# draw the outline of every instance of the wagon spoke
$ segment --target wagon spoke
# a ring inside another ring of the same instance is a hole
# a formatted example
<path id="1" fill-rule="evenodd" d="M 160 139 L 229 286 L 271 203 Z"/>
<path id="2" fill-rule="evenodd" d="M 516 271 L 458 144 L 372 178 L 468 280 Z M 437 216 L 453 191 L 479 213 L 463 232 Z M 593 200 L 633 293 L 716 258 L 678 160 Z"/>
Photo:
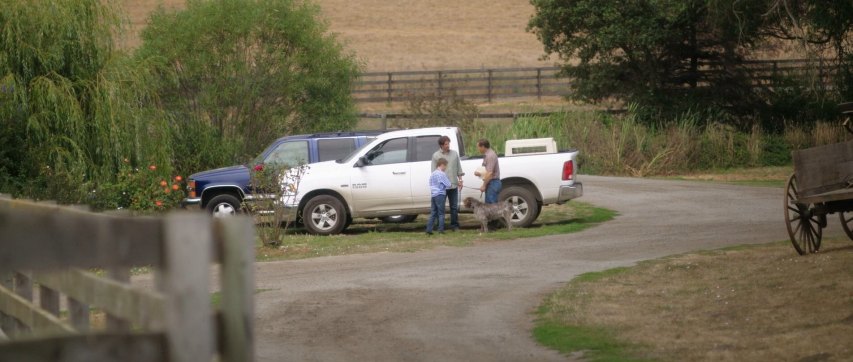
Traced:
<path id="1" fill-rule="evenodd" d="M 813 245 L 813 230 L 810 224 L 807 224 L 809 225 L 805 228 L 806 232 L 806 237 L 804 241 L 804 245 L 807 249 L 809 254 L 814 252 Z"/>
<path id="2" fill-rule="evenodd" d="M 818 251 L 819 247 L 819 243 L 817 231 L 814 229 L 812 229 L 812 233 L 810 236 L 810 251 L 813 253 Z"/>
<path id="3" fill-rule="evenodd" d="M 816 216 L 812 216 L 809 220 L 819 227 L 820 223 L 820 220 L 816 218 L 818 217 Z"/>
<path id="4" fill-rule="evenodd" d="M 841 218 L 842 227 L 845 232 L 850 240 L 853 241 L 853 222 L 853 210 L 849 211 L 843 211 L 839 212 L 840 220 Z M 849 217 L 845 216 L 846 213 Z"/>

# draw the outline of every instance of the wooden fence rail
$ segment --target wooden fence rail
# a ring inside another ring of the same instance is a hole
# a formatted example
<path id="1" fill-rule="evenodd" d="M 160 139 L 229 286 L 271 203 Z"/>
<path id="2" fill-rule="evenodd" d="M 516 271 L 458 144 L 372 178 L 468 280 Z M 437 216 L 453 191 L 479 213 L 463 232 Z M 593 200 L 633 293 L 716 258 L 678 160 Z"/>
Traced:
<path id="1" fill-rule="evenodd" d="M 217 354 L 222 361 L 250 361 L 254 359 L 252 330 L 254 282 L 254 233 L 252 220 L 241 218 L 214 221 L 204 213 L 177 213 L 162 218 L 144 217 L 125 217 L 93 213 L 80 209 L 13 199 L 0 195 L 0 346 L 0 361 L 211 361 Z M 129 283 L 130 267 L 152 267 L 156 290 L 144 290 Z M 212 308 L 209 276 L 211 263 L 220 263 L 221 308 L 214 313 Z M 101 311 L 106 317 L 106 328 L 96 331 L 94 327 L 92 311 Z M 105 276 L 95 274 L 86 268 L 103 268 Z"/>
<path id="2" fill-rule="evenodd" d="M 380 102 L 391 103 L 409 100 L 413 95 L 435 94 L 440 95 L 453 92 L 458 96 L 468 99 L 484 99 L 490 102 L 497 98 L 534 96 L 539 98 L 543 96 L 564 95 L 570 93 L 571 79 L 557 77 L 560 67 L 523 67 L 518 68 L 461 69 L 453 70 L 382 72 L 372 72 L 362 73 L 352 92 L 354 99 L 358 102 Z M 741 63 L 739 69 L 750 76 L 755 86 L 772 87 L 774 80 L 783 75 L 802 75 L 812 72 L 825 84 L 837 69 L 829 66 L 823 61 L 814 61 L 802 59 L 749 61 Z M 699 72 L 706 76 L 718 72 L 711 62 L 700 65 Z"/>

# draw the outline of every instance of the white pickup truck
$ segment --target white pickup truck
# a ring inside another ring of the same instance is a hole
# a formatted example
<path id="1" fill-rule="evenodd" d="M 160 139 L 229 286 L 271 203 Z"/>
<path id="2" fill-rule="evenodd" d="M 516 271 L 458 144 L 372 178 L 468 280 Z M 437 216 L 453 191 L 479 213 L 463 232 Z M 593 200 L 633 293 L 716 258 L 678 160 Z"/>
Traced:
<path id="1" fill-rule="evenodd" d="M 473 174 L 482 163 L 482 156 L 470 157 L 465 156 L 461 134 L 456 127 L 437 127 L 386 132 L 340 160 L 312 164 L 296 185 L 284 185 L 286 189 L 296 190 L 295 194 L 286 195 L 282 201 L 285 208 L 297 211 L 309 232 L 322 235 L 338 234 L 348 227 L 354 217 L 382 217 L 392 215 L 430 214 L 430 190 L 428 184 L 432 155 L 438 148 L 438 137 L 447 136 L 451 139 L 450 148 L 460 153 L 464 185 L 460 197 L 460 202 L 469 195 L 479 199 L 481 180 Z M 566 202 L 583 194 L 582 185 L 577 179 L 577 150 L 499 157 L 502 185 L 499 200 L 511 201 L 513 209 L 513 226 L 527 227 L 537 218 L 543 205 Z M 460 205 L 460 212 L 470 211 Z"/>

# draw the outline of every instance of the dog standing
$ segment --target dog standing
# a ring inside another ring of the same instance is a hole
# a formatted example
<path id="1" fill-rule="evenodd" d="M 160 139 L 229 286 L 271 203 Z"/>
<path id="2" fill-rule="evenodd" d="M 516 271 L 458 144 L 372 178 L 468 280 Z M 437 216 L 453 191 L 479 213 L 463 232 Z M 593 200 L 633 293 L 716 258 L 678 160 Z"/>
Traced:
<path id="1" fill-rule="evenodd" d="M 507 227 L 508 231 L 512 229 L 511 223 L 512 213 L 512 208 L 509 202 L 494 204 L 486 204 L 472 197 L 466 197 L 463 202 L 463 205 L 467 208 L 473 209 L 473 213 L 476 219 L 481 222 L 481 232 L 485 232 L 488 231 L 488 222 L 492 220 L 502 220 Z"/>

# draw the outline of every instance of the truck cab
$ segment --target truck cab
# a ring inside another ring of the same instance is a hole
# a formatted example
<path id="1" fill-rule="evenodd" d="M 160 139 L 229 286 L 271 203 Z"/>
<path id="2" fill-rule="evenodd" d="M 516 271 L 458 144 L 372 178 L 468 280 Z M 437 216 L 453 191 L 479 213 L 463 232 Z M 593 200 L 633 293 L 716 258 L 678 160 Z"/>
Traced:
<path id="1" fill-rule="evenodd" d="M 361 132 L 342 132 L 307 134 L 282 137 L 273 142 L 249 164 L 239 165 L 199 172 L 188 177 L 188 197 L 182 201 L 185 208 L 197 207 L 208 211 L 215 217 L 229 216 L 239 212 L 242 203 L 255 201 L 258 196 L 252 194 L 250 184 L 250 171 L 269 165 L 294 165 L 306 163 L 313 163 L 341 159 L 385 131 L 363 131 Z"/>

